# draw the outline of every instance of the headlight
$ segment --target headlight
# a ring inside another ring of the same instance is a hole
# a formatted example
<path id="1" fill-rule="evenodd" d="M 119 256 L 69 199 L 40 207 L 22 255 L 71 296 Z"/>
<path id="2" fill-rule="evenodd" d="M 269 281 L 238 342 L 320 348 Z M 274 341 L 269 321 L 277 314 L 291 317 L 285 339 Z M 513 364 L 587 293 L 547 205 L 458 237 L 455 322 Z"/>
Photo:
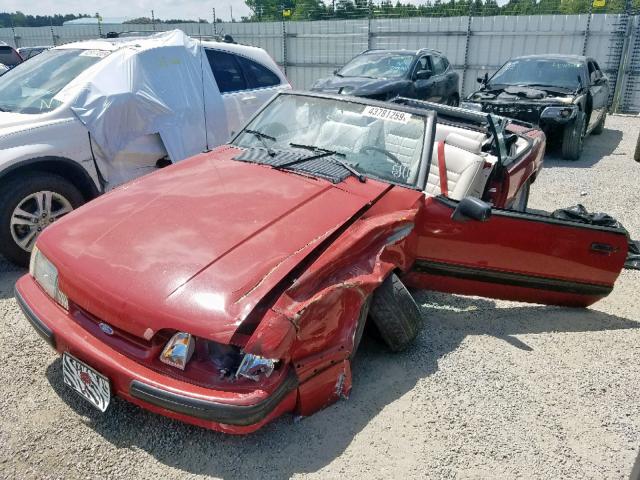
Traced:
<path id="1" fill-rule="evenodd" d="M 243 377 L 258 381 L 261 374 L 268 377 L 272 374 L 278 361 L 279 360 L 268 359 L 255 355 L 247 353 L 245 354 L 236 373 L 236 378 Z"/>
<path id="2" fill-rule="evenodd" d="M 66 310 L 68 310 L 68 297 L 59 289 L 58 280 L 58 270 L 35 245 L 31 255 L 29 271 L 31 275 L 47 294 Z"/>
<path id="3" fill-rule="evenodd" d="M 166 344 L 160 356 L 162 362 L 185 371 L 188 362 L 211 362 L 219 372 L 221 378 L 231 380 L 243 377 L 259 382 L 261 376 L 268 377 L 273 373 L 279 361 L 275 359 L 269 359 L 248 353 L 243 353 L 239 347 L 231 345 L 226 345 L 193 336 L 185 332 L 176 332 Z"/>
<path id="4" fill-rule="evenodd" d="M 555 120 L 566 121 L 573 119 L 576 115 L 578 109 L 574 104 L 569 106 L 558 107 L 556 106 L 548 107 L 543 110 L 541 114 L 541 119 Z"/>
<path id="5" fill-rule="evenodd" d="M 189 333 L 179 332 L 172 336 L 170 340 L 167 343 L 160 356 L 162 362 L 180 369 L 184 370 L 194 351 L 194 339 Z"/>

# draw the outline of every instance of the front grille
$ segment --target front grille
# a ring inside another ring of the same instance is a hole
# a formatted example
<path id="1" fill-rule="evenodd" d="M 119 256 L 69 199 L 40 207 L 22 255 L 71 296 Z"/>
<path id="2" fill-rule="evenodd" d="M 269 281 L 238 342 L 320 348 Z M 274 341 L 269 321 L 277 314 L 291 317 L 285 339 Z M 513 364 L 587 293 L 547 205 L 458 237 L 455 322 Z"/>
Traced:
<path id="1" fill-rule="evenodd" d="M 514 118 L 532 123 L 539 123 L 540 115 L 546 106 L 540 105 L 519 105 L 507 104 L 503 105 L 497 104 L 485 104 L 483 110 L 488 113 L 494 113 L 502 116 Z"/>

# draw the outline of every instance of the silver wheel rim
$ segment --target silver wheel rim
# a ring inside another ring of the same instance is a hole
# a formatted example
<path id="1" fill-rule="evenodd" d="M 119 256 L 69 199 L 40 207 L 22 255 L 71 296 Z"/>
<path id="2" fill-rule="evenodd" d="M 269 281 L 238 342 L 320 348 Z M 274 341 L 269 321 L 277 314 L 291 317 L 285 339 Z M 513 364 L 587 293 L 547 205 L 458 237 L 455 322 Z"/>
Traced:
<path id="1" fill-rule="evenodd" d="M 13 240 L 20 248 L 28 252 L 32 250 L 37 238 L 45 228 L 65 215 L 73 210 L 73 207 L 67 199 L 58 193 L 50 191 L 40 191 L 29 195 L 21 200 L 11 215 L 10 224 L 10 228 Z"/>

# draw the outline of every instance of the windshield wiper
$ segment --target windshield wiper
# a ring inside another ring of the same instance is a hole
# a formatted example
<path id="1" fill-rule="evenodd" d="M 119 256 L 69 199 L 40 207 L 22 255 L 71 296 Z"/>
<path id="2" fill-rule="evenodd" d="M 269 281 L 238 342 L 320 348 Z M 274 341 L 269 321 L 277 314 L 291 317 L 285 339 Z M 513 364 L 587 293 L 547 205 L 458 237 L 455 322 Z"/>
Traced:
<path id="1" fill-rule="evenodd" d="M 309 150 L 313 151 L 322 152 L 321 154 L 305 158 L 304 160 L 296 160 L 284 165 L 280 165 L 280 167 L 289 165 L 293 163 L 299 163 L 303 161 L 320 158 L 331 156 L 337 156 L 345 158 L 347 156 L 342 153 L 311 145 L 298 144 L 294 143 L 289 143 L 291 147 Z M 364 183 L 367 178 L 354 167 L 339 159 L 335 158 L 332 161 L 339 164 L 357 178 L 360 182 Z"/>
<path id="2" fill-rule="evenodd" d="M 272 136 L 256 130 L 249 129 L 245 129 L 245 132 L 253 135 L 258 138 L 264 147 L 267 151 L 267 152 L 270 157 L 274 157 L 276 154 L 272 149 L 266 142 L 265 139 L 267 139 L 275 142 L 276 138 Z"/>

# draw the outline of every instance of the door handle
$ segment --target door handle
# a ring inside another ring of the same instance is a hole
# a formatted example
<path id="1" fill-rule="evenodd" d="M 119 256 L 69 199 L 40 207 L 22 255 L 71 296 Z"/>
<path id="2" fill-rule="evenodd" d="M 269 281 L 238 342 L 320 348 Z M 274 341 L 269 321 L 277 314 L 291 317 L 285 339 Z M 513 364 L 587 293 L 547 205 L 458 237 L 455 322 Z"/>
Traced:
<path id="1" fill-rule="evenodd" d="M 242 101 L 247 102 L 258 100 L 256 96 L 247 96 L 242 98 Z"/>
<path id="2" fill-rule="evenodd" d="M 592 243 L 591 246 L 591 251 L 602 254 L 609 255 L 618 251 L 619 249 L 609 244 L 601 243 Z"/>

